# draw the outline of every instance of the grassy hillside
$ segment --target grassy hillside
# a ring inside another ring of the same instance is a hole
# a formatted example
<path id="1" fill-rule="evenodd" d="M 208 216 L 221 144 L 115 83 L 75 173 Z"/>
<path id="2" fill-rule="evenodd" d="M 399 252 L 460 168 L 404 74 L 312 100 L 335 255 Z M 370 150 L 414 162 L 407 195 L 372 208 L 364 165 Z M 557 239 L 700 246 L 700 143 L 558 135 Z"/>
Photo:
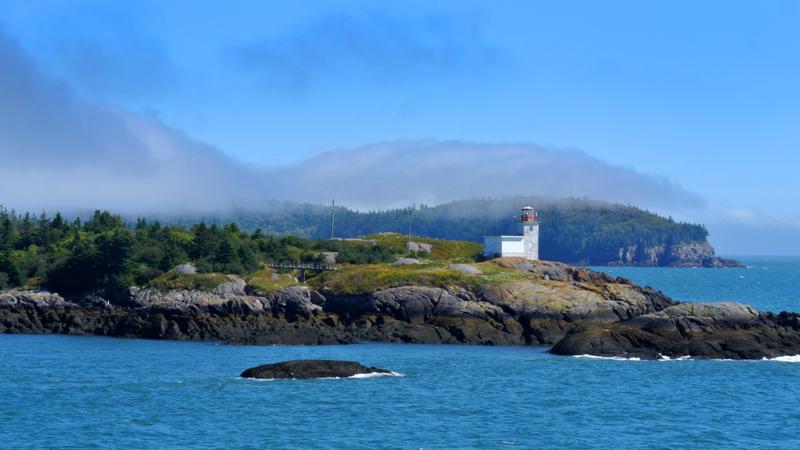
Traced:
<path id="1" fill-rule="evenodd" d="M 411 241 L 433 245 L 431 256 L 437 259 L 445 260 L 474 259 L 483 249 L 482 244 L 474 242 L 443 240 L 418 236 L 412 236 Z M 398 233 L 379 233 L 365 236 L 364 239 L 374 240 L 379 244 L 397 250 L 398 254 L 406 251 L 409 237 Z"/>

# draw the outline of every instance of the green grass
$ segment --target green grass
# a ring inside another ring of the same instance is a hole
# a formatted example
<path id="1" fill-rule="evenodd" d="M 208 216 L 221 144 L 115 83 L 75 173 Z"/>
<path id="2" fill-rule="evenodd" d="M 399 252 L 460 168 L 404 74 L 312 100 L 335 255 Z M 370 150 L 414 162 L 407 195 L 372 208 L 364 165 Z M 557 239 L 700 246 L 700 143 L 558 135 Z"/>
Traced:
<path id="1" fill-rule="evenodd" d="M 275 292 L 291 286 L 300 285 L 291 274 L 284 274 L 276 273 L 274 269 L 267 268 L 252 274 L 246 278 L 246 282 L 258 290 L 268 292 Z"/>
<path id="2" fill-rule="evenodd" d="M 468 276 L 457 271 L 451 270 L 436 264 L 395 266 L 384 264 L 374 264 L 370 265 L 363 265 L 343 266 L 339 270 L 325 272 L 307 281 L 313 288 L 324 292 L 342 295 L 362 295 L 393 287 L 408 286 L 428 286 L 432 287 L 465 286 L 469 284 Z"/>
<path id="3" fill-rule="evenodd" d="M 168 272 L 150 281 L 147 287 L 162 290 L 180 290 L 184 289 L 189 290 L 212 290 L 229 279 L 226 275 L 218 273 L 204 273 L 179 275 Z"/>
<path id="4" fill-rule="evenodd" d="M 473 261 L 478 254 L 482 252 L 483 248 L 482 244 L 473 242 L 441 240 L 423 237 L 412 236 L 411 241 L 429 244 L 433 246 L 431 254 L 432 258 L 437 260 L 462 261 Z M 402 249 L 405 252 L 407 248 L 408 237 L 397 233 L 383 233 L 365 236 L 364 239 L 371 239 L 385 246 Z"/>
<path id="5" fill-rule="evenodd" d="M 483 274 L 476 276 L 476 280 L 485 284 L 498 285 L 512 283 L 524 280 L 539 280 L 536 276 L 523 272 L 512 269 L 504 268 L 492 261 L 489 261 L 475 264 L 472 265 L 483 272 Z"/>
<path id="6" fill-rule="evenodd" d="M 387 264 L 353 265 L 341 266 L 339 270 L 324 272 L 308 280 L 307 283 L 314 289 L 337 295 L 362 295 L 393 287 L 408 286 L 446 287 L 456 286 L 474 291 L 480 286 L 491 285 L 495 286 L 527 280 L 539 283 L 543 282 L 539 277 L 512 269 L 503 268 L 492 262 L 470 264 L 481 270 L 483 274 L 469 275 L 449 268 L 446 262 L 433 261 L 426 264 L 396 266 Z"/>

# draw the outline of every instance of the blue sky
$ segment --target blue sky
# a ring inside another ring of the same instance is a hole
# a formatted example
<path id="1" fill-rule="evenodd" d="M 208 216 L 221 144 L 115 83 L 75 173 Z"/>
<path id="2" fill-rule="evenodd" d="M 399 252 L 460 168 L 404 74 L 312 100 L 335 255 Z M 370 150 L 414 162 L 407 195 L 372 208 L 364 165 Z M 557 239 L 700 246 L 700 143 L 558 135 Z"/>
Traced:
<path id="1" fill-rule="evenodd" d="M 792 1 L 737 2 L 729 1 L 399 2 L 328 1 L 322 2 L 261 2 L 51 1 L 0 1 L 0 29 L 23 50 L 42 77 L 62 83 L 79 99 L 151 117 L 194 140 L 210 145 L 242 164 L 272 167 L 293 166 L 324 151 L 402 139 L 431 139 L 495 144 L 524 143 L 555 149 L 577 149 L 604 163 L 640 172 L 703 198 L 705 213 L 675 213 L 716 226 L 730 252 L 758 252 L 758 239 L 751 245 L 735 245 L 740 228 L 771 224 L 779 236 L 800 237 L 800 183 L 796 174 L 800 161 L 800 3 Z"/>

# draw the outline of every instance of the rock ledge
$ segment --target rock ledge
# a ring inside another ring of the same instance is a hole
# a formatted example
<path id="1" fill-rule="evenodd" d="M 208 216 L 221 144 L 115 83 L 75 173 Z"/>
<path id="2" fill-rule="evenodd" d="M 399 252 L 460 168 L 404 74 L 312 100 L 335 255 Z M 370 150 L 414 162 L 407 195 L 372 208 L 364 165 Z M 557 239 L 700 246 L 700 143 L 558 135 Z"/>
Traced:
<path id="1" fill-rule="evenodd" d="M 293 360 L 283 362 L 258 366 L 245 370 L 240 377 L 259 379 L 298 379 L 321 378 L 343 378 L 366 374 L 391 374 L 392 372 L 384 369 L 365 366 L 357 362 L 332 360 Z"/>

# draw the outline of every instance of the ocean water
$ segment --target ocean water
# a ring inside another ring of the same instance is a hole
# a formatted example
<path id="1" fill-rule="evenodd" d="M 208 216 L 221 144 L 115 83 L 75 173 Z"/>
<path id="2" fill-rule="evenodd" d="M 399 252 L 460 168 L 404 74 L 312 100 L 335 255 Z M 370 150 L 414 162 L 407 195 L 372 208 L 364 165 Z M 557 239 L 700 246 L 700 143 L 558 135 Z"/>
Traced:
<path id="1" fill-rule="evenodd" d="M 85 337 L 0 335 L 0 447 L 5 448 L 384 448 L 420 449 L 492 448 L 800 448 L 800 361 L 636 361 L 552 356 L 543 348 L 368 344 L 312 347 L 300 346 L 251 347 L 216 344 Z M 612 273 L 644 282 L 682 299 L 740 300 L 764 309 L 798 309 L 795 293 L 800 261 L 748 260 L 749 270 L 602 268 Z M 239 372 L 254 365 L 296 358 L 349 359 L 394 370 L 404 376 L 349 379 L 255 381 L 238 378 Z"/>
<path id="2" fill-rule="evenodd" d="M 716 269 L 694 268 L 607 267 L 592 267 L 592 269 L 606 272 L 614 276 L 622 276 L 630 279 L 641 285 L 653 287 L 679 301 L 734 301 L 749 304 L 760 310 L 778 312 L 786 310 L 800 312 L 800 258 L 774 257 L 737 257 L 747 266 L 743 268 L 724 268 Z"/>

